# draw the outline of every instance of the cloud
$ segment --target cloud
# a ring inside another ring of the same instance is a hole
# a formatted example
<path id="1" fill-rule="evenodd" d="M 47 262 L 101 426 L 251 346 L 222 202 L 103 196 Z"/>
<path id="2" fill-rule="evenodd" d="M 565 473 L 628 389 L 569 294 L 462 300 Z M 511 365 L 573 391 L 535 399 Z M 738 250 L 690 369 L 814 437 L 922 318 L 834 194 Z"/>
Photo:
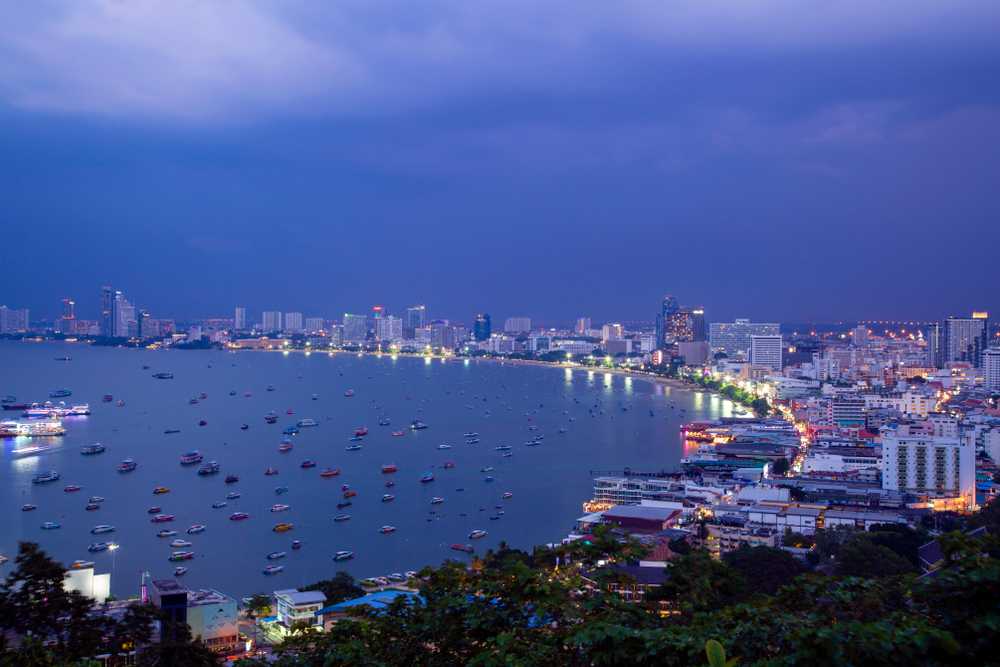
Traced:
<path id="1" fill-rule="evenodd" d="M 328 3 L 228 0 L 222 2 L 97 0 L 68 2 L 38 0 L 28 3 L 5 3 L 0 9 L 0 101 L 23 110 L 204 122 L 232 121 L 261 115 L 331 113 L 347 116 L 401 114 L 444 106 L 458 99 L 510 93 L 581 95 L 641 76 L 641 67 L 683 78 L 708 61 L 725 64 L 731 82 L 758 57 L 798 58 L 805 54 L 908 43 L 932 56 L 943 44 L 972 50 L 979 44 L 995 55 L 991 32 L 1000 17 L 1000 2 L 972 0 L 846 1 L 828 4 L 785 0 L 736 1 L 704 0 L 605 2 L 510 0 L 500 1 L 428 0 L 417 4 L 343 0 Z"/>

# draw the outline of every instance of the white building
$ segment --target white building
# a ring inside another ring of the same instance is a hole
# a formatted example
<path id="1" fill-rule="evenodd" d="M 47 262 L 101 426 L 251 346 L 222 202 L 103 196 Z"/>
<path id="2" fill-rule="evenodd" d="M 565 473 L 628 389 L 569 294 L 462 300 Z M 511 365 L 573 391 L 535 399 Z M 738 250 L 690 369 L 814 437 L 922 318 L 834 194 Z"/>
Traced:
<path id="1" fill-rule="evenodd" d="M 618 340 L 623 338 L 624 334 L 624 329 L 622 325 L 618 323 L 609 323 L 604 325 L 601 330 L 601 340 L 605 343 L 610 340 Z"/>
<path id="2" fill-rule="evenodd" d="M 246 330 L 247 326 L 246 315 L 246 308 L 238 305 L 235 309 L 234 328 L 237 331 L 241 331 Z"/>
<path id="3" fill-rule="evenodd" d="M 900 424 L 892 428 L 885 429 L 882 439 L 882 453 L 883 489 L 908 492 L 935 497 L 962 497 L 970 508 L 975 504 L 975 443 L 959 438 L 957 423 L 954 419 L 942 416 L 936 419 L 932 417 L 925 422 Z"/>
<path id="4" fill-rule="evenodd" d="M 991 347 L 986 350 L 983 363 L 985 379 L 987 389 L 993 392 L 1000 392 L 1000 347 Z"/>
<path id="5" fill-rule="evenodd" d="M 104 603 L 110 595 L 110 574 L 95 574 L 93 566 L 82 568 L 75 568 L 67 570 L 64 575 L 63 587 L 66 592 L 75 591 L 100 603 Z"/>
<path id="6" fill-rule="evenodd" d="M 303 314 L 300 312 L 287 312 L 284 317 L 284 330 L 293 333 L 300 333 L 304 330 L 303 321 Z"/>
<path id="7" fill-rule="evenodd" d="M 305 331 L 312 333 L 324 331 L 325 326 L 325 322 L 323 318 L 309 317 L 305 319 Z"/>
<path id="8" fill-rule="evenodd" d="M 265 332 L 273 332 L 282 330 L 282 313 L 279 311 L 264 311 L 262 314 L 262 330 Z"/>
<path id="9" fill-rule="evenodd" d="M 781 335 L 750 335 L 750 361 L 752 366 L 761 366 L 769 368 L 775 371 L 780 372 L 782 368 L 782 353 L 783 341 Z"/>
<path id="10" fill-rule="evenodd" d="M 296 589 L 282 589 L 274 592 L 276 622 L 289 630 L 297 621 L 322 629 L 322 620 L 315 614 L 325 606 L 326 595 L 319 591 L 300 591 Z"/>
<path id="11" fill-rule="evenodd" d="M 802 473 L 845 473 L 866 470 L 872 468 L 881 468 L 881 458 L 879 450 L 872 448 L 850 448 L 837 447 L 833 448 L 812 448 L 803 460 Z"/>
<path id="12" fill-rule="evenodd" d="M 531 319 L 528 317 L 510 317 L 505 320 L 504 327 L 504 333 L 520 333 L 529 332 L 531 329 Z"/>
<path id="13" fill-rule="evenodd" d="M 731 323 L 711 323 L 709 333 L 710 346 L 712 350 L 725 352 L 729 357 L 738 354 L 747 354 L 751 344 L 751 336 L 757 335 L 768 336 L 778 335 L 780 331 L 780 325 L 776 323 L 753 323 L 748 319 L 737 319 Z"/>
<path id="14" fill-rule="evenodd" d="M 376 335 L 379 341 L 384 342 L 397 342 L 403 340 L 403 319 L 390 315 L 376 320 Z"/>

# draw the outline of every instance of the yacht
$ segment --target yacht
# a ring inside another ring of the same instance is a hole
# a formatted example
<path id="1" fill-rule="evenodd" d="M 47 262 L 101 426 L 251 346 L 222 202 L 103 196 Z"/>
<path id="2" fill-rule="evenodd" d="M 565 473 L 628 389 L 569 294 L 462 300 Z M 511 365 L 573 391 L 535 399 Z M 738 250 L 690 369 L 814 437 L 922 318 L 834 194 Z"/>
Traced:
<path id="1" fill-rule="evenodd" d="M 37 474 L 32 479 L 32 484 L 43 484 L 58 481 L 60 478 L 60 474 L 56 471 L 48 471 L 48 472 Z"/>
<path id="2" fill-rule="evenodd" d="M 433 497 L 430 502 L 432 505 L 441 504 L 444 502 L 444 498 L 440 497 Z"/>
<path id="3" fill-rule="evenodd" d="M 61 524 L 57 522 L 47 521 L 41 524 L 41 528 L 44 530 L 51 530 L 60 528 Z"/>
<path id="4" fill-rule="evenodd" d="M 202 524 L 194 524 L 187 529 L 187 534 L 197 534 L 206 531 L 206 526 Z"/>
<path id="5" fill-rule="evenodd" d="M 117 467 L 117 471 L 121 473 L 132 472 L 137 468 L 137 464 L 134 460 L 129 458 L 122 461 Z"/>
<path id="6" fill-rule="evenodd" d="M 23 504 L 21 510 L 24 512 L 31 511 L 35 511 L 33 510 L 37 509 L 37 505 L 31 504 Z"/>
<path id="7" fill-rule="evenodd" d="M 229 519 L 232 521 L 240 521 L 245 520 L 249 518 L 249 514 L 245 512 L 235 512 L 230 515 Z"/>
<path id="8" fill-rule="evenodd" d="M 484 537 L 488 534 L 486 530 L 477 529 L 470 532 L 468 536 L 469 539 L 480 539 Z"/>
<path id="9" fill-rule="evenodd" d="M 180 463 L 183 465 L 191 465 L 199 463 L 203 460 L 203 456 L 198 450 L 194 450 L 183 454 L 180 458 Z"/>
<path id="10" fill-rule="evenodd" d="M 188 571 L 188 567 L 178 566 L 174 568 L 174 576 L 179 577 L 185 575 Z"/>
<path id="11" fill-rule="evenodd" d="M 354 558 L 354 552 L 350 551 L 337 551 L 333 557 L 334 561 L 344 561 L 349 560 Z"/>
<path id="12" fill-rule="evenodd" d="M 229 500 L 237 499 L 241 497 L 241 494 L 238 492 L 231 492 L 226 495 L 226 499 Z"/>
<path id="13" fill-rule="evenodd" d="M 115 531 L 115 527 L 110 525 L 98 525 L 91 529 L 91 534 L 101 534 L 110 533 Z"/>
<path id="14" fill-rule="evenodd" d="M 509 499 L 513 497 L 513 493 L 509 491 L 507 491 L 503 493 L 501 497 L 504 499 Z"/>
<path id="15" fill-rule="evenodd" d="M 212 503 L 212 508 L 215 509 L 224 508 L 229 504 L 225 501 L 217 501 Z"/>
<path id="16" fill-rule="evenodd" d="M 184 548 L 192 546 L 192 542 L 182 539 L 178 538 L 171 541 L 169 544 L 172 548 Z"/>
<path id="17" fill-rule="evenodd" d="M 342 522 L 347 521 L 351 519 L 351 515 L 349 514 L 340 514 L 335 516 L 333 520 L 336 522 Z"/>
<path id="18" fill-rule="evenodd" d="M 423 430 L 428 428 L 427 424 L 419 420 L 413 420 L 410 425 L 410 430 Z"/>

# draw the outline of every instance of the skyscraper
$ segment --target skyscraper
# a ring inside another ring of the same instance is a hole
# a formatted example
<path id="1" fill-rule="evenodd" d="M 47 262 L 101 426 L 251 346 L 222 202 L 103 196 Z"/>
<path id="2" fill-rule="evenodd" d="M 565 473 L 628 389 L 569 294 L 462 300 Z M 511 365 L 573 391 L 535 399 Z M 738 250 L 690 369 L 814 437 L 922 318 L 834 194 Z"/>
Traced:
<path id="1" fill-rule="evenodd" d="M 489 313 L 481 313 L 476 315 L 474 323 L 474 337 L 476 341 L 484 341 L 489 339 L 492 333 L 491 326 L 491 319 Z"/>
<path id="2" fill-rule="evenodd" d="M 282 328 L 282 313 L 279 311 L 264 311 L 262 314 L 262 330 L 266 333 L 270 333 L 280 331 Z"/>
<path id="3" fill-rule="evenodd" d="M 992 392 L 1000 392 L 1000 348 L 996 347 L 990 347 L 985 352 L 983 356 L 983 365 L 987 389 Z"/>
<path id="4" fill-rule="evenodd" d="M 344 343 L 361 343 L 365 341 L 367 336 L 367 319 L 365 315 L 345 313 L 343 317 L 343 330 L 342 337 Z"/>
<path id="5" fill-rule="evenodd" d="M 284 330 L 291 333 L 301 333 L 303 330 L 303 314 L 300 312 L 289 312 L 284 314 Z"/>
<path id="6" fill-rule="evenodd" d="M 405 339 L 412 340 L 415 336 L 415 329 L 425 326 L 426 320 L 426 307 L 423 305 L 417 305 L 407 308 L 403 325 L 403 333 Z"/>
<path id="7" fill-rule="evenodd" d="M 669 323 L 673 318 L 679 309 L 679 302 L 673 295 L 665 295 L 661 303 L 661 310 L 656 319 L 656 333 L 658 346 L 665 347 L 668 342 L 674 342 L 667 340 Z"/>
<path id="8" fill-rule="evenodd" d="M 24 333 L 30 329 L 29 309 L 11 309 L 4 305 L 0 305 L 0 334 Z"/>
<path id="9" fill-rule="evenodd" d="M 507 333 L 520 333 L 529 332 L 531 329 L 531 319 L 528 317 L 510 317 L 505 320 L 504 327 L 504 331 Z"/>
<path id="10" fill-rule="evenodd" d="M 782 351 L 783 343 L 781 335 L 752 335 L 750 339 L 750 362 L 752 366 L 760 366 L 767 367 L 777 372 L 782 371 Z"/>
<path id="11" fill-rule="evenodd" d="M 581 317 L 576 320 L 574 331 L 577 335 L 586 335 L 588 331 L 592 328 L 592 322 L 591 318 L 587 317 Z"/>
<path id="12" fill-rule="evenodd" d="M 727 356 L 734 356 L 738 354 L 749 354 L 751 335 L 778 335 L 780 331 L 780 325 L 776 323 L 753 323 L 748 319 L 737 318 L 734 322 L 711 323 L 709 340 L 711 350 L 724 352 Z"/>
<path id="13" fill-rule="evenodd" d="M 927 363 L 929 367 L 936 368 L 942 368 L 944 359 L 943 342 L 943 326 L 939 323 L 934 323 L 929 325 L 925 333 L 925 338 L 927 345 Z"/>
<path id="14" fill-rule="evenodd" d="M 387 315 L 376 319 L 376 323 L 375 332 L 377 340 L 384 343 L 390 343 L 402 340 L 403 332 L 402 319 L 391 315 Z"/>
<path id="15" fill-rule="evenodd" d="M 234 330 L 239 331 L 244 331 L 247 329 L 246 312 L 246 308 L 242 306 L 237 306 L 235 309 L 234 326 Z"/>
<path id="16" fill-rule="evenodd" d="M 966 362 L 976 367 L 982 367 L 983 355 L 987 347 L 988 339 L 988 312 L 973 312 L 970 318 L 949 317 L 944 321 L 942 347 L 945 362 Z"/>
<path id="17" fill-rule="evenodd" d="M 115 307 L 115 290 L 111 285 L 106 285 L 101 287 L 101 308 L 100 331 L 101 336 L 110 337 L 114 336 L 116 318 Z"/>
<path id="18" fill-rule="evenodd" d="M 75 333 L 75 301 L 67 296 L 62 301 L 62 314 L 59 329 L 63 334 L 71 333 Z"/>

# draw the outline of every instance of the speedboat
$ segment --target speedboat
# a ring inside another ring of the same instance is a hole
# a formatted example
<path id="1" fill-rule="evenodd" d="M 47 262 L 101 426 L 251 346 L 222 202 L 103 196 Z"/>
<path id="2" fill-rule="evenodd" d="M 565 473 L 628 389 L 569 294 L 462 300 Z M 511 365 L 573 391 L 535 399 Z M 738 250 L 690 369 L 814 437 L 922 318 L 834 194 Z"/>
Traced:
<path id="1" fill-rule="evenodd" d="M 479 539 L 484 537 L 488 534 L 486 530 L 477 529 L 470 532 L 468 536 L 469 539 Z"/>
<path id="2" fill-rule="evenodd" d="M 456 551 L 460 551 L 466 553 L 473 553 L 474 549 L 471 544 L 466 544 L 456 543 L 451 545 L 451 549 Z"/>
<path id="3" fill-rule="evenodd" d="M 188 568 L 181 566 L 177 566 L 174 570 L 174 577 L 178 577 L 182 576 L 188 572 Z"/>
<path id="4" fill-rule="evenodd" d="M 240 478 L 236 475 L 231 474 L 226 476 L 225 481 L 226 484 L 231 484 L 238 483 Z"/>
<path id="5" fill-rule="evenodd" d="M 269 560 L 276 560 L 284 558 L 286 556 L 286 552 L 282 551 L 276 551 L 268 554 L 266 557 Z"/>
<path id="6" fill-rule="evenodd" d="M 229 518 L 232 521 L 240 521 L 245 520 L 249 518 L 249 514 L 244 512 L 236 512 L 231 514 Z"/>
<path id="7" fill-rule="evenodd" d="M 237 499 L 241 497 L 241 494 L 238 492 L 231 492 L 226 495 L 226 499 L 228 500 L 232 500 Z"/>
<path id="8" fill-rule="evenodd" d="M 115 527 L 110 525 L 98 525 L 91 529 L 91 534 L 101 534 L 110 533 L 115 531 Z"/>
<path id="9" fill-rule="evenodd" d="M 340 514 L 335 516 L 333 520 L 336 522 L 342 522 L 347 521 L 351 519 L 351 515 L 349 514 Z"/>
<path id="10" fill-rule="evenodd" d="M 151 522 L 156 523 L 172 522 L 175 518 L 175 515 L 171 514 L 157 514 L 151 518 Z"/>
<path id="11" fill-rule="evenodd" d="M 188 551 L 178 551 L 173 553 L 169 556 L 169 560 L 174 562 L 178 561 L 191 560 L 194 556 L 194 552 Z"/>
<path id="12" fill-rule="evenodd" d="M 350 445 L 346 447 L 346 451 L 357 451 L 362 449 L 362 445 L 356 444 L 352 445 Z"/>
<path id="13" fill-rule="evenodd" d="M 301 549 L 302 543 L 300 540 L 293 540 L 291 544 L 291 548 L 294 550 L 298 550 Z"/>
<path id="14" fill-rule="evenodd" d="M 433 505 L 437 504 L 441 504 L 444 502 L 444 498 L 440 497 L 433 497 L 430 502 Z"/>
<path id="15" fill-rule="evenodd" d="M 382 503 L 388 502 L 392 502 L 395 498 L 395 496 L 391 494 L 384 494 L 381 499 Z"/>
<path id="16" fill-rule="evenodd" d="M 394 464 L 388 464 L 382 466 L 381 471 L 384 474 L 390 474 L 394 473 L 398 471 L 398 467 Z"/>
<path id="17" fill-rule="evenodd" d="M 23 504 L 21 510 L 24 512 L 30 511 L 34 511 L 38 507 L 36 505 L 32 504 Z"/>
<path id="18" fill-rule="evenodd" d="M 299 466 L 304 469 L 313 468 L 317 465 L 315 461 L 307 459 L 303 461 Z"/>
<path id="19" fill-rule="evenodd" d="M 271 512 L 281 512 L 286 511 L 290 509 L 290 505 L 284 504 L 274 504 L 270 509 Z"/>
<path id="20" fill-rule="evenodd" d="M 383 534 L 388 534 L 392 533 L 396 531 L 396 527 L 389 525 L 384 525 L 380 528 L 380 532 Z"/>
<path id="21" fill-rule="evenodd" d="M 267 576 L 272 576 L 277 574 L 283 571 L 284 566 L 280 565 L 269 565 L 262 570 L 262 573 Z"/>
<path id="22" fill-rule="evenodd" d="M 162 512 L 162 508 L 159 506 L 151 506 L 151 507 L 147 509 L 147 513 L 152 515 L 159 514 Z"/>
<path id="23" fill-rule="evenodd" d="M 64 487 L 64 492 L 69 493 L 74 493 L 79 491 L 83 488 L 79 485 L 75 484 L 71 484 Z"/>
<path id="24" fill-rule="evenodd" d="M 195 534 L 203 532 L 206 530 L 206 526 L 202 524 L 194 524 L 188 528 L 186 532 L 189 534 Z"/>
<path id="25" fill-rule="evenodd" d="M 212 508 L 217 509 L 226 507 L 228 503 L 224 501 L 217 501 L 212 503 Z"/>
<path id="26" fill-rule="evenodd" d="M 214 461 L 202 466 L 198 469 L 197 474 L 201 476 L 207 476 L 216 474 L 220 472 L 220 465 L 215 461 Z"/>
<path id="27" fill-rule="evenodd" d="M 153 493 L 155 495 L 160 495 L 165 494 L 170 492 L 170 488 L 163 486 L 159 486 L 154 488 Z"/>
<path id="28" fill-rule="evenodd" d="M 95 444 L 82 447 L 81 452 L 82 455 L 95 455 L 100 454 L 106 451 L 106 447 L 99 443 L 95 443 Z"/>
<path id="29" fill-rule="evenodd" d="M 420 483 L 428 483 L 434 481 L 434 477 L 433 473 L 427 471 L 420 479 Z"/>
<path id="30" fill-rule="evenodd" d="M 297 421 L 297 425 L 299 428 L 314 427 L 319 425 L 317 421 L 313 419 L 309 418 L 305 418 Z"/>
<path id="31" fill-rule="evenodd" d="M 169 544 L 172 548 L 183 548 L 192 546 L 192 542 L 182 539 L 177 538 L 171 541 Z"/>
<path id="32" fill-rule="evenodd" d="M 367 427 L 362 426 L 355 429 L 354 434 L 355 437 L 362 437 L 367 435 L 369 431 Z"/>
<path id="33" fill-rule="evenodd" d="M 176 530 L 163 529 L 157 532 L 157 537 L 161 538 L 172 537 L 178 534 Z"/>
<path id="34" fill-rule="evenodd" d="M 96 542 L 98 543 L 93 543 L 88 546 L 88 552 L 94 553 L 106 551 L 109 547 L 109 543 L 103 542 Z"/>
<path id="35" fill-rule="evenodd" d="M 137 467 L 137 463 L 132 459 L 124 459 L 117 467 L 117 471 L 121 473 L 129 472 L 134 471 Z"/>
<path id="36" fill-rule="evenodd" d="M 504 499 L 509 499 L 513 497 L 513 493 L 509 491 L 507 491 L 503 493 L 501 497 Z"/>
<path id="37" fill-rule="evenodd" d="M 183 465 L 193 465 L 199 463 L 203 460 L 203 456 L 198 450 L 194 450 L 183 454 L 180 458 L 180 463 Z"/>
<path id="38" fill-rule="evenodd" d="M 287 522 L 282 522 L 277 524 L 272 528 L 273 532 L 281 533 L 290 531 L 294 528 L 294 524 Z"/>
<path id="39" fill-rule="evenodd" d="M 41 528 L 44 530 L 51 530 L 61 528 L 61 523 L 51 521 L 47 521 L 41 524 Z"/>
<path id="40" fill-rule="evenodd" d="M 354 558 L 354 552 L 350 551 L 337 551 L 333 557 L 333 560 L 338 561 L 344 561 L 349 560 Z"/>
<path id="41" fill-rule="evenodd" d="M 37 474 L 32 479 L 32 484 L 44 484 L 60 480 L 60 474 L 56 471 L 48 471 L 48 472 Z"/>
<path id="42" fill-rule="evenodd" d="M 339 475 L 341 471 L 339 468 L 327 468 L 320 472 L 320 476 L 323 478 L 331 478 Z"/>

